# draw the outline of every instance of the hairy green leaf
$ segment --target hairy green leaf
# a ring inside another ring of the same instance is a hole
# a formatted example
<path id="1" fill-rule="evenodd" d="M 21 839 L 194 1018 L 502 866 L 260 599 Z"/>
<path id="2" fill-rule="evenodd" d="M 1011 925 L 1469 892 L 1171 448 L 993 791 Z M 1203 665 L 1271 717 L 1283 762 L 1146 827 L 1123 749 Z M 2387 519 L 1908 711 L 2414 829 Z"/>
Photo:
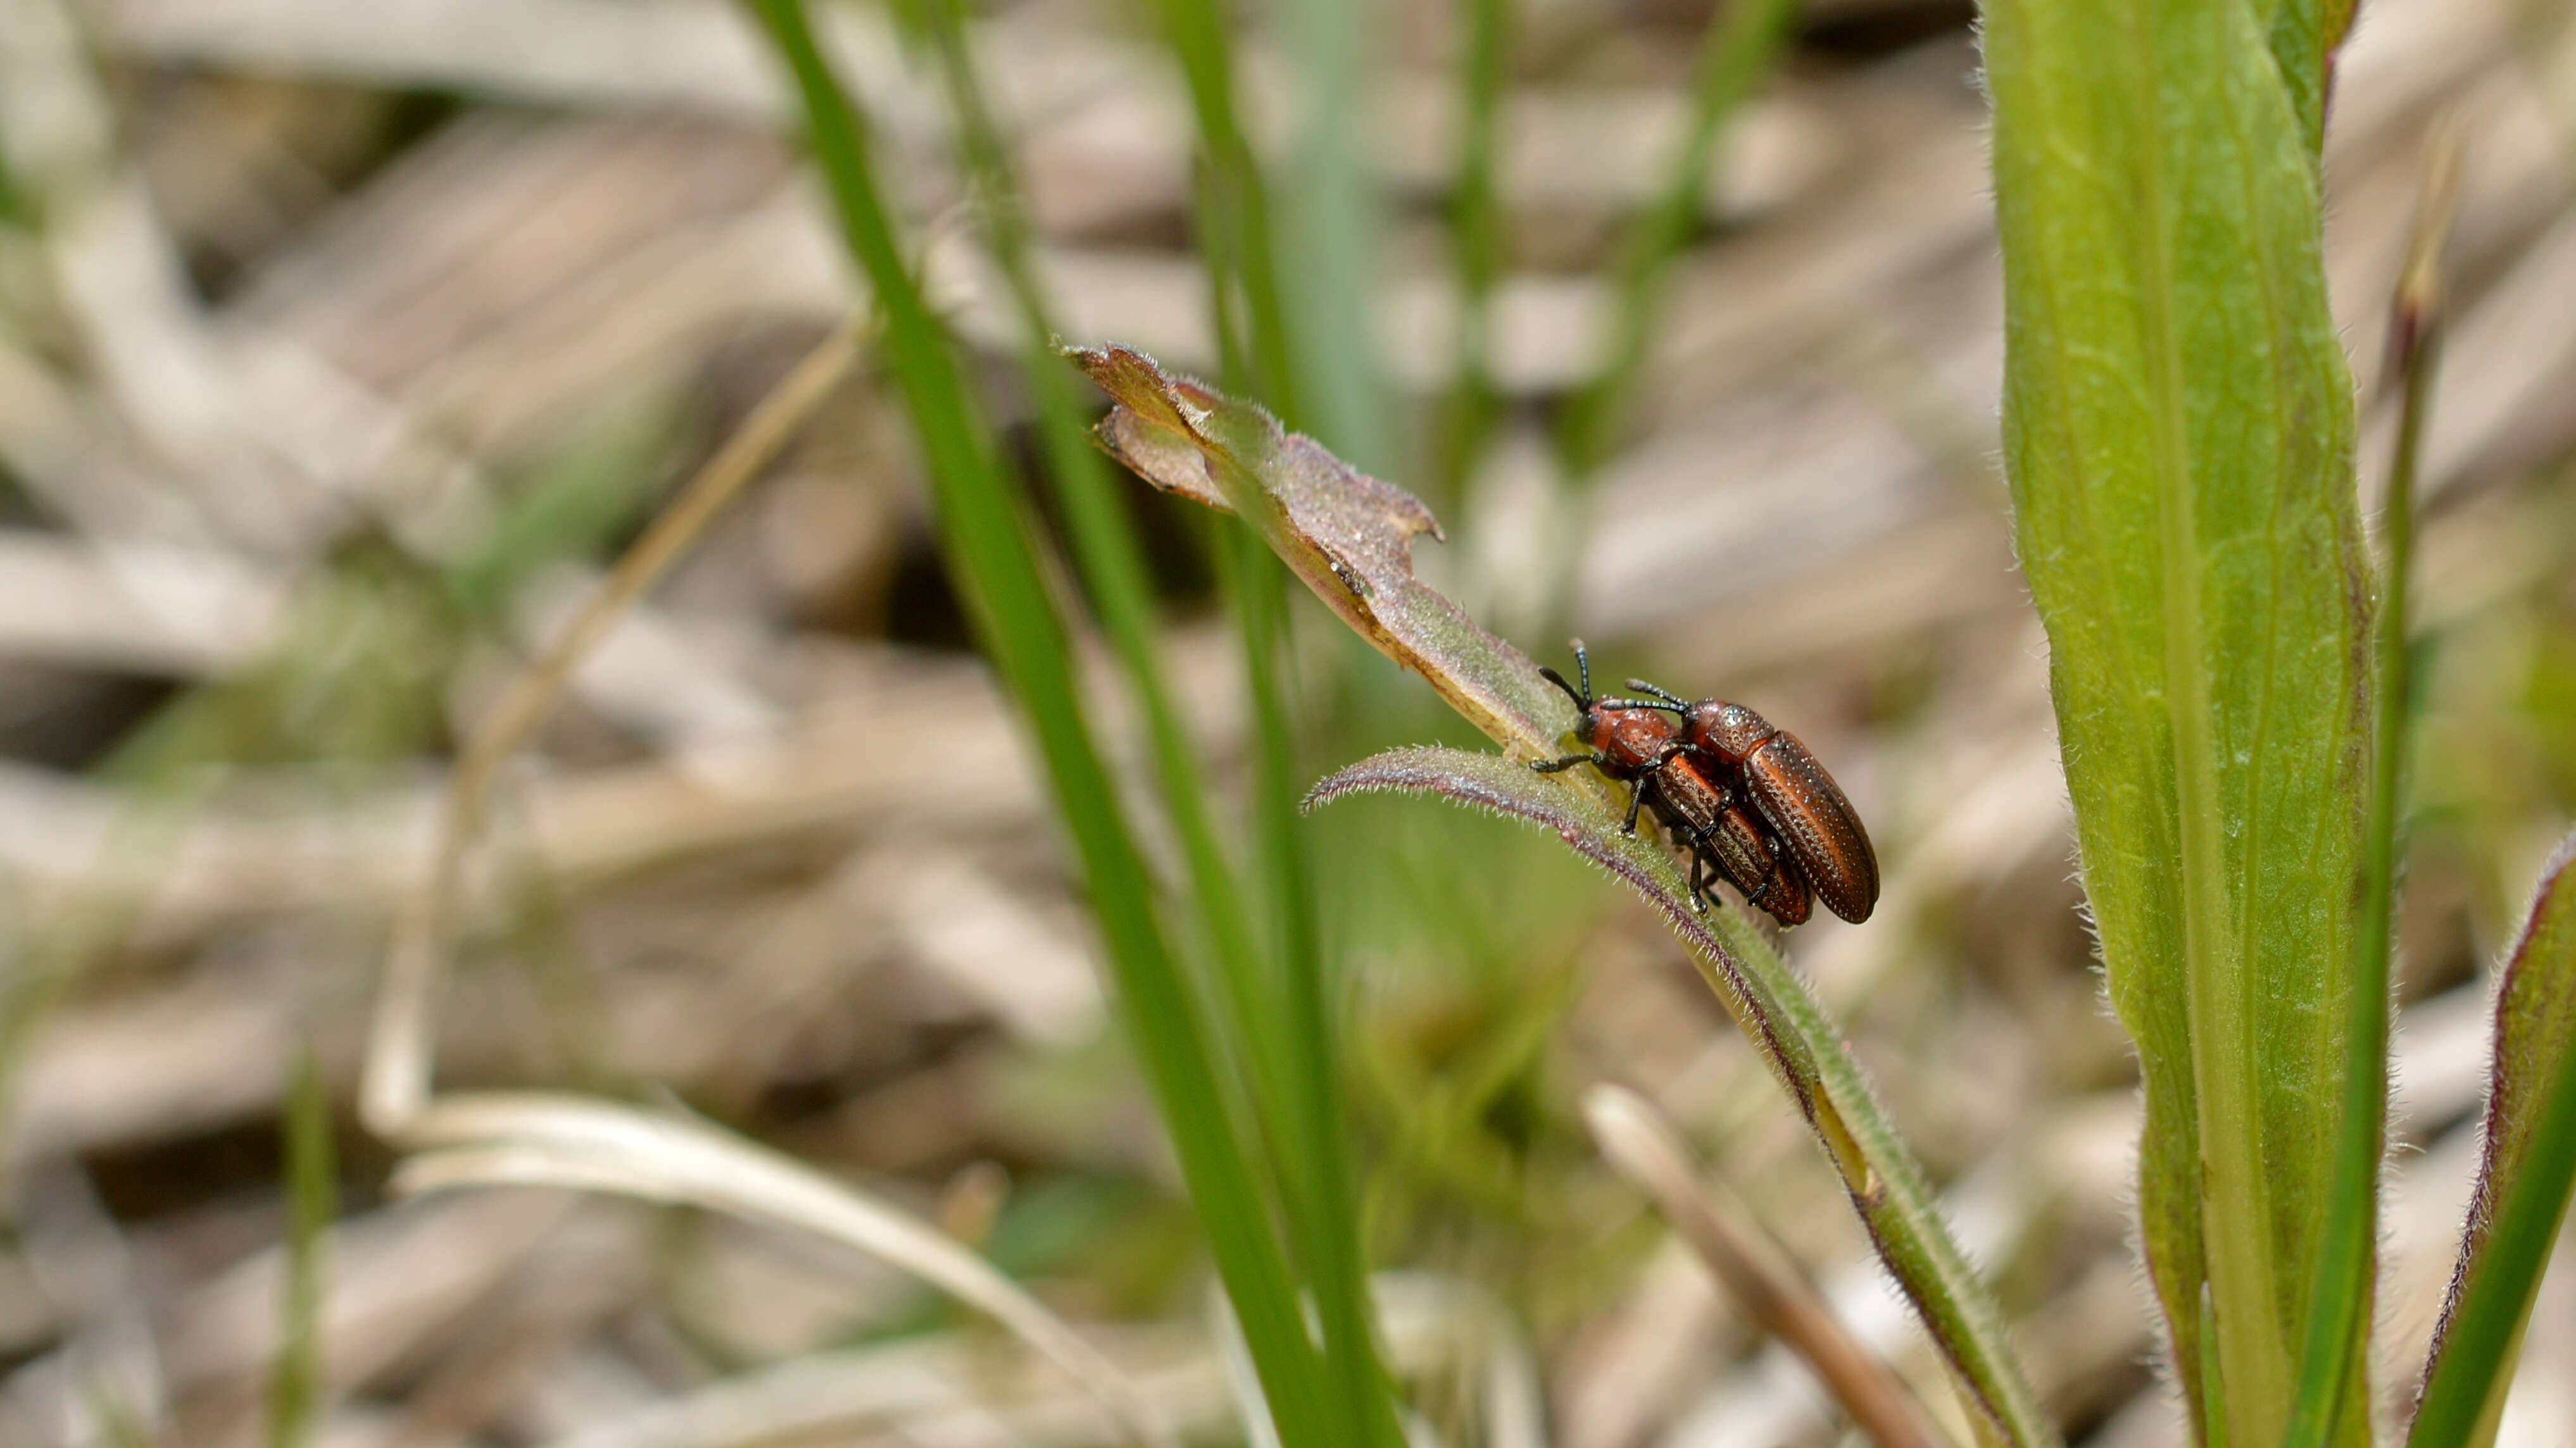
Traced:
<path id="1" fill-rule="evenodd" d="M 1446 749 L 1401 749 L 1344 769 L 1315 787 L 1309 805 L 1367 790 L 1429 791 L 1539 824 L 1647 897 L 1691 947 L 1696 966 L 1776 1072 L 1822 1140 L 1890 1272 L 1921 1315 L 1983 1427 L 1998 1442 L 2035 1445 L 2056 1441 L 2007 1347 L 1989 1294 L 1942 1224 L 1929 1187 L 1842 1045 L 1843 1035 L 1753 926 L 1731 907 L 1697 913 L 1671 855 L 1647 838 L 1620 833 L 1626 799 L 1588 769 L 1541 776 L 1527 762 L 1558 755 L 1576 720 L 1572 706 L 1527 656 L 1490 634 L 1411 572 L 1411 539 L 1438 527 L 1410 493 L 1351 469 L 1308 438 L 1286 432 L 1264 412 L 1193 382 L 1168 376 L 1143 354 L 1114 347 L 1069 354 L 1118 403 L 1099 430 L 1106 447 L 1153 484 L 1243 516 L 1321 599 L 1381 652 L 1427 679 L 1459 712 L 1507 749 L 1500 757 Z"/>
<path id="2" fill-rule="evenodd" d="M 2495 1007 L 2496 1030 L 2481 1165 L 2457 1264 L 2428 1363 L 2409 1448 L 2444 1448 L 2491 1443 L 2526 1323 L 2576 1183 L 2576 868 L 2576 835 L 2570 836 L 2544 871 L 2528 921 L 2501 975 Z"/>
<path id="3" fill-rule="evenodd" d="M 2331 85 L 2334 54 L 2348 32 L 2356 11 L 2356 0 L 2259 0 L 2257 17 L 2269 16 L 2269 44 L 2297 112 L 2312 156 L 2321 150 L 2326 104 Z"/>
<path id="4" fill-rule="evenodd" d="M 2139 1191 L 2145 1252 L 2185 1395 L 2214 1441 L 2204 1361 L 2225 1374 L 2229 1442 L 2277 1443 L 2286 1421 L 2332 1172 L 2357 894 L 2368 698 L 2369 587 L 2352 483 L 2350 382 L 2323 294 L 2315 163 L 2300 117 L 2251 7 L 2205 0 L 1987 1 L 1984 28 L 2007 305 L 2006 449 L 2022 560 L 2050 640 L 2052 686 L 2085 872 L 2113 1002 L 2139 1047 L 2148 1109 Z M 2355 1393 L 2333 1441 L 2363 1441 L 2368 1430 Z"/>

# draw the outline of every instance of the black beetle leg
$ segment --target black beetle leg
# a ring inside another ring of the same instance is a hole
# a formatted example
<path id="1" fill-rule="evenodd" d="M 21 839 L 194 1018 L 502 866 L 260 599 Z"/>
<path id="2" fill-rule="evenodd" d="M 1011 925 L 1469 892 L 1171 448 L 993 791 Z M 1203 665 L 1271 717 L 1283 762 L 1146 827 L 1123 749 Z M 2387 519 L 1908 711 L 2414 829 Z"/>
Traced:
<path id="1" fill-rule="evenodd" d="M 1677 740 L 1665 744 L 1637 775 L 1622 834 L 1634 835 L 1643 792 L 1646 785 L 1671 758 L 1688 747 Z"/>
<path id="2" fill-rule="evenodd" d="M 1530 767 L 1537 772 L 1550 773 L 1558 772 L 1583 763 L 1601 764 L 1604 758 L 1597 754 L 1586 753 L 1567 756 L 1551 761 L 1533 761 Z"/>
<path id="3" fill-rule="evenodd" d="M 1709 909 L 1707 894 L 1703 879 L 1704 855 L 1695 848 L 1691 854 L 1690 888 L 1692 902 L 1697 913 L 1705 915 Z"/>
<path id="4" fill-rule="evenodd" d="M 1762 838 L 1774 867 L 1765 877 L 1758 889 L 1746 896 L 1748 905 L 1760 908 L 1767 908 L 1764 903 L 1775 888 L 1787 878 L 1786 852 L 1783 844 L 1777 837 L 1766 833 Z"/>

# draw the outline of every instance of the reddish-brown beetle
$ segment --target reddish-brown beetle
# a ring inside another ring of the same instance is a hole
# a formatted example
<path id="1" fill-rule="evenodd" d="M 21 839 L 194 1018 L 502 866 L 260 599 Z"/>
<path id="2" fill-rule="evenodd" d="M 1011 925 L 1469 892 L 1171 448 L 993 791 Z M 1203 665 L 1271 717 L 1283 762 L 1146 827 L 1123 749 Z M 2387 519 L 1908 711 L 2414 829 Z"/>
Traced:
<path id="1" fill-rule="evenodd" d="M 1834 914 L 1857 923 L 1873 912 L 1880 886 L 1878 865 L 1868 836 L 1849 800 L 1802 742 L 1745 706 L 1714 699 L 1689 702 L 1643 680 L 1631 679 L 1627 683 L 1681 717 L 1683 739 L 1692 750 L 1707 754 L 1730 773 L 1805 881 Z M 1598 708 L 1624 711 L 1646 701 L 1601 700 Z"/>
<path id="2" fill-rule="evenodd" d="M 1702 752 L 1683 747 L 1668 755 L 1649 778 L 1657 816 L 1692 853 L 1691 884 L 1694 903 L 1704 909 L 1703 861 L 1716 876 L 1735 886 L 1751 906 L 1766 910 L 1785 925 L 1798 925 L 1812 916 L 1812 896 L 1778 842 L 1723 780 L 1724 771 Z"/>
<path id="3" fill-rule="evenodd" d="M 1545 666 L 1540 673 L 1569 696 L 1579 711 L 1575 734 L 1595 752 L 1532 763 L 1535 770 L 1552 773 L 1587 762 L 1633 787 L 1624 832 L 1633 833 L 1640 806 L 1646 802 L 1691 858 L 1690 885 L 1694 906 L 1706 909 L 1706 874 L 1732 883 L 1754 905 L 1790 925 L 1801 923 L 1813 913 L 1811 893 L 1782 848 L 1725 782 L 1725 774 L 1681 739 L 1681 725 L 1665 717 L 1667 706 L 1644 702 L 1595 700 L 1590 691 L 1588 655 L 1578 639 L 1574 645 L 1581 687 Z"/>
<path id="4" fill-rule="evenodd" d="M 1631 783 L 1632 794 L 1623 832 L 1633 834 L 1648 777 L 1655 773 L 1668 757 L 1682 748 L 1679 724 L 1663 715 L 1658 705 L 1638 703 L 1609 708 L 1592 697 L 1587 652 L 1579 639 L 1573 645 L 1581 681 L 1580 690 L 1551 667 L 1541 666 L 1541 675 L 1569 696 L 1580 713 L 1574 734 L 1595 752 L 1533 763 L 1532 769 L 1549 774 L 1590 762 L 1613 780 Z"/>

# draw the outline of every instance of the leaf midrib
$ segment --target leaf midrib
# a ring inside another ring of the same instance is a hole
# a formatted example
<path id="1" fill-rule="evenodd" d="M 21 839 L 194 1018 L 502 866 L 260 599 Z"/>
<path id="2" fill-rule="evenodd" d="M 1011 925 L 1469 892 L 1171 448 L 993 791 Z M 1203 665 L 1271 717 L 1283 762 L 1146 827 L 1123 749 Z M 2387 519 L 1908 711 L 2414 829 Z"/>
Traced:
<path id="1" fill-rule="evenodd" d="M 2173 247 L 2177 215 L 2164 164 L 2164 136 L 2144 139 L 2135 152 L 2146 216 L 2136 260 L 2150 411 L 2151 468 L 2156 491 L 2164 688 L 2162 695 L 2176 771 L 2187 1012 L 2202 1158 L 2200 1183 L 2206 1270 L 2226 1391 L 2228 1441 L 2255 1444 L 2277 1441 L 2292 1381 L 2279 1323 L 2271 1264 L 2270 1211 L 2262 1150 L 2257 1033 L 2243 966 L 2242 943 L 2230 924 L 2209 675 L 2202 645 L 2203 575 L 2183 358 L 2180 287 Z M 2131 36 L 2146 114 L 2162 116 L 2165 76 L 2157 29 L 2151 22 Z"/>

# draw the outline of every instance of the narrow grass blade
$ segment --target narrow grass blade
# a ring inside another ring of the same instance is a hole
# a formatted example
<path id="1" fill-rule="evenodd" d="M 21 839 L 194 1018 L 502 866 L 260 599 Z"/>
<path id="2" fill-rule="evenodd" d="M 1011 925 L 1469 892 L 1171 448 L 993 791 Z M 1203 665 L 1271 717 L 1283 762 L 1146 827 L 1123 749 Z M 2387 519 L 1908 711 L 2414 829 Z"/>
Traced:
<path id="1" fill-rule="evenodd" d="M 1258 551 L 1221 538 L 1214 549 L 1243 645 L 1257 764 L 1251 790 L 1258 876 L 1265 886 L 1272 968 L 1257 1009 L 1239 984 L 1227 990 L 1238 1042 L 1266 1083 L 1259 1095 L 1281 1168 L 1288 1224 L 1317 1303 L 1327 1373 L 1343 1435 L 1389 1446 L 1400 1436 L 1372 1345 L 1332 1018 L 1302 844 L 1295 828 L 1277 577 Z M 1301 291 L 1320 304 L 1292 312 L 1285 300 L 1291 284 L 1267 202 L 1267 185 L 1235 112 L 1232 56 L 1221 9 L 1202 0 L 1163 0 L 1158 9 L 1188 85 L 1200 133 L 1199 235 L 1227 374 L 1291 416 L 1306 417 L 1309 402 L 1351 429 L 1374 431 L 1366 389 L 1365 278 L 1358 275 L 1363 207 L 1341 117 L 1311 133 L 1305 161 L 1329 217 L 1305 223 L 1306 251 L 1320 256 Z M 1311 82 L 1352 83 L 1356 69 L 1333 71 L 1331 16 L 1299 14 Z M 1339 272 L 1347 297 L 1316 288 L 1312 272 Z M 1347 355 L 1333 352 L 1334 336 L 1352 337 Z"/>
<path id="2" fill-rule="evenodd" d="M 2339 1416 L 2368 1406 L 2344 1402 L 2362 1386 L 2350 1373 L 2365 1344 L 2370 1321 L 2381 1165 L 2386 1147 L 2390 993 L 2399 847 L 2399 809 L 2409 748 L 2408 610 L 2417 465 L 2437 367 L 2441 315 L 2440 261 L 2456 196 L 2458 133 L 2444 129 L 2434 140 L 2409 260 L 2393 306 L 2388 376 L 2402 379 L 2399 428 L 2381 521 L 2382 585 L 2374 640 L 2376 689 L 2358 933 L 2355 938 L 2340 1131 L 2331 1204 L 2320 1240 L 2320 1270 L 2308 1320 L 2298 1397 L 2284 1448 L 2319 1448 Z"/>
<path id="3" fill-rule="evenodd" d="M 2351 383 L 2324 298 L 2314 155 L 2250 6 L 2139 0 L 2080 5 L 1987 0 L 1984 35 L 2007 309 L 2006 448 L 2021 559 L 2047 632 L 2060 740 L 2112 1002 L 2139 1046 L 2147 1109 L 2138 1185 L 2143 1245 L 2187 1401 L 2211 1438 L 2199 1304 L 2206 1283 L 2233 1444 L 2276 1444 L 2286 1428 L 2334 1177 L 2360 874 L 2369 694 L 2369 574 L 2353 491 Z M 2355 1393 L 2329 1441 L 2361 1443 L 2368 1427 Z"/>
<path id="4" fill-rule="evenodd" d="M 970 54 L 958 0 L 932 0 L 925 16 L 940 61 L 967 166 L 998 261 L 1028 336 L 1027 382 L 1036 407 L 1049 473 L 1071 537 L 1083 584 L 1135 693 L 1150 742 L 1155 781 L 1183 849 L 1194 904 L 1218 958 L 1215 981 L 1221 991 L 1260 979 L 1266 972 L 1240 882 L 1216 831 L 1201 768 L 1165 678 L 1151 587 L 1140 543 L 1119 502 L 1070 380 L 1055 360 L 1053 319 L 1037 275 L 1026 218 L 1002 141 Z M 1230 1004 L 1229 1015 L 1248 1020 L 1253 1007 Z M 1257 1035 L 1245 1045 L 1259 1049 L 1265 1042 Z"/>
<path id="5" fill-rule="evenodd" d="M 2409 1448 L 2454 1448 L 2492 1443 L 2527 1321 L 2576 1185 L 2576 836 L 2569 837 L 2545 868 L 2523 932 L 2505 964 L 2495 1003 L 2496 1032 L 2481 1165 L 2453 1278 L 2431 1351 L 2408 1442 Z"/>
<path id="6" fill-rule="evenodd" d="M 1282 295 L 1296 321 L 1288 344 L 1301 405 L 1295 423 L 1366 466 L 1389 468 L 1395 461 L 1395 423 L 1380 369 L 1374 327 L 1380 287 L 1372 265 L 1376 227 L 1369 150 L 1372 101 L 1366 71 L 1371 44 L 1387 12 L 1370 0 L 1303 0 L 1270 12 L 1288 44 L 1303 104 L 1303 116 L 1284 167 L 1284 194 L 1294 201 L 1272 213 Z"/>
<path id="7" fill-rule="evenodd" d="M 1259 547 L 1220 537 L 1213 549 L 1243 647 L 1257 763 L 1251 787 L 1256 864 L 1269 920 L 1270 972 L 1257 1005 L 1244 982 L 1222 982 L 1238 1048 L 1265 1083 L 1257 1095 L 1278 1161 L 1286 1219 L 1316 1304 L 1327 1375 L 1343 1437 L 1389 1447 L 1401 1436 L 1373 1346 L 1333 1011 L 1293 801 L 1280 580 Z M 1262 173 L 1235 114 L 1232 58 L 1222 9 L 1204 0 L 1161 0 L 1166 32 L 1186 77 L 1201 140 L 1195 209 L 1225 373 L 1232 384 L 1259 392 L 1284 414 L 1319 426 L 1378 448 L 1381 424 L 1367 380 L 1372 341 L 1366 334 L 1366 196 L 1348 129 L 1357 104 L 1356 28 L 1333 7 L 1301 6 L 1295 16 L 1312 107 L 1320 107 L 1301 157 L 1305 174 L 1295 267 L 1283 265 Z M 1284 299 L 1292 289 L 1311 303 L 1292 310 Z"/>
<path id="8" fill-rule="evenodd" d="M 615 1103 L 539 1093 L 457 1093 L 434 1100 L 408 1125 L 402 1140 L 417 1152 L 398 1166 L 393 1186 L 407 1194 L 468 1186 L 550 1185 L 687 1204 L 809 1231 L 902 1268 L 995 1319 L 1081 1384 L 1141 1443 L 1164 1446 L 1172 1440 L 1132 1382 L 1063 1322 L 975 1253 L 889 1203 L 824 1176 L 800 1163 L 703 1123 L 656 1116 Z"/>
<path id="9" fill-rule="evenodd" d="M 1089 424 L 1073 383 L 1056 360 L 1054 319 L 1035 269 L 1034 246 L 1018 184 L 967 43 L 961 0 L 930 0 L 927 14 L 965 158 L 992 247 L 1027 335 L 1025 377 L 1034 400 L 1049 470 L 1087 592 L 1136 692 L 1153 748 L 1157 782 L 1187 852 L 1192 888 L 1229 963 L 1247 972 L 1255 958 L 1237 884 L 1212 825 L 1203 774 L 1172 698 L 1157 637 L 1153 591 L 1141 543 L 1123 510 L 1107 466 L 1091 442 Z"/>
<path id="10" fill-rule="evenodd" d="M 332 1144 L 330 1104 L 309 1046 L 299 1051 L 288 1082 L 283 1135 L 287 1209 L 286 1256 L 279 1345 L 268 1385 L 268 1442 L 271 1448 L 297 1448 L 314 1441 L 319 1421 L 322 1347 L 318 1327 L 326 1271 L 325 1246 L 337 1208 L 337 1168 Z"/>
<path id="11" fill-rule="evenodd" d="M 1702 1258 L 1752 1319 L 1800 1355 L 1858 1428 L 1882 1448 L 1935 1448 L 1940 1442 L 1918 1402 L 1881 1358 L 1855 1337 L 1743 1202 L 1703 1171 L 1670 1123 L 1642 1095 L 1614 1085 L 1595 1085 L 1583 1102 L 1584 1117 L 1606 1161 L 1651 1200 L 1665 1220 Z"/>
<path id="12" fill-rule="evenodd" d="M 1566 407 L 1559 445 L 1570 475 L 1586 477 L 1616 443 L 1642 370 L 1649 337 L 1671 261 L 1691 238 L 1716 152 L 1727 123 L 1772 64 L 1795 16 L 1798 0 L 1735 0 L 1712 25 L 1700 58 L 1690 120 L 1658 197 L 1624 239 L 1617 269 L 1615 309 L 1599 375 Z"/>
<path id="13" fill-rule="evenodd" d="M 1238 119 L 1225 12 L 1209 0 L 1157 0 L 1156 7 L 1185 79 L 1201 138 L 1201 249 L 1210 268 L 1221 333 L 1233 333 L 1235 345 L 1227 348 L 1230 368 L 1241 366 L 1246 375 L 1235 379 L 1238 386 L 1248 385 L 1278 413 L 1295 421 L 1304 418 L 1297 364 L 1300 349 L 1284 299 L 1265 181 Z M 1242 327 L 1230 326 L 1239 285 Z"/>
<path id="14" fill-rule="evenodd" d="M 1445 405 L 1436 475 L 1440 498 L 1458 499 L 1483 450 L 1501 400 L 1488 363 L 1492 297 L 1503 266 L 1505 227 L 1497 182 L 1497 122 L 1510 75 L 1515 0 L 1472 0 L 1468 8 L 1468 41 L 1459 66 L 1464 126 L 1451 185 L 1450 231 L 1458 286 L 1457 375 Z"/>
<path id="15" fill-rule="evenodd" d="M 1050 468 L 1088 590 L 1135 689 L 1153 746 L 1158 783 L 1187 861 L 1193 900 L 1216 948 L 1215 982 L 1228 1003 L 1237 1052 L 1256 1068 L 1255 1105 L 1280 1153 L 1288 1221 L 1318 1314 L 1342 1432 L 1392 1445 L 1398 1430 L 1372 1342 L 1334 1035 L 1302 845 L 1296 830 L 1280 635 L 1280 578 L 1259 548 L 1226 570 L 1235 609 L 1243 623 L 1258 765 L 1252 801 L 1276 950 L 1258 948 L 1241 888 L 1216 836 L 1199 767 L 1164 680 L 1143 556 L 1073 396 L 1078 383 L 1054 356 L 1052 318 L 1035 274 L 1024 210 L 969 51 L 958 0 L 934 0 L 928 18 L 962 141 L 999 259 L 1028 334 L 1027 379 L 1037 406 Z"/>
<path id="16" fill-rule="evenodd" d="M 1663 848 L 1619 830 L 1626 801 L 1587 770 L 1540 776 L 1526 763 L 1558 754 L 1574 723 L 1572 707 L 1525 655 L 1487 633 L 1453 603 L 1412 576 L 1411 541 L 1437 524 L 1409 493 L 1350 469 L 1307 438 L 1287 433 L 1260 410 L 1163 371 L 1140 353 L 1116 347 L 1070 354 L 1119 405 L 1102 425 L 1103 444 L 1150 482 L 1242 516 L 1306 584 L 1371 645 L 1430 682 L 1459 712 L 1507 750 L 1501 757 L 1440 749 L 1395 751 L 1336 773 L 1308 795 L 1309 805 L 1368 789 L 1437 793 L 1547 826 L 1576 851 L 1638 889 L 1682 934 L 1706 980 L 1775 1069 L 1821 1137 L 1892 1275 L 1918 1309 L 1973 1406 L 2002 1442 L 2033 1445 L 2055 1441 L 2009 1351 L 1989 1295 L 1941 1223 L 1927 1185 L 1840 1043 L 1843 1037 L 1752 925 L 1730 907 L 1702 916 L 1689 905 L 1687 884 Z"/>
<path id="17" fill-rule="evenodd" d="M 1275 961 L 1267 1021 L 1247 1024 L 1279 1044 L 1267 1095 L 1275 1102 L 1292 1239 L 1316 1302 L 1326 1366 L 1346 1432 L 1382 1448 L 1397 1448 L 1402 1438 L 1387 1380 L 1376 1356 L 1338 1040 L 1340 1034 L 1315 911 L 1313 871 L 1299 823 L 1292 732 L 1282 681 L 1289 674 L 1284 583 L 1278 565 L 1248 533 L 1230 532 L 1223 545 L 1234 552 L 1225 570 L 1231 605 L 1242 625 L 1246 682 L 1254 721 L 1255 768 L 1250 787 L 1252 823 Z"/>
<path id="18" fill-rule="evenodd" d="M 1289 1448 L 1334 1443 L 1318 1355 L 1303 1323 L 1296 1288 L 1262 1198 L 1255 1166 L 1227 1110 L 1201 1011 L 1164 937 L 1151 878 L 1121 815 L 1074 682 L 1065 632 L 1048 591 L 1021 502 L 1002 475 L 947 338 L 905 266 L 893 223 L 876 185 L 865 125 L 822 58 L 799 0 L 754 0 L 751 7 L 793 76 L 816 160 L 830 188 L 845 243 L 869 281 L 885 319 L 889 358 L 922 447 L 948 565 L 983 644 L 1025 718 L 1081 869 L 1115 975 L 1122 1010 L 1194 1203 Z"/>

